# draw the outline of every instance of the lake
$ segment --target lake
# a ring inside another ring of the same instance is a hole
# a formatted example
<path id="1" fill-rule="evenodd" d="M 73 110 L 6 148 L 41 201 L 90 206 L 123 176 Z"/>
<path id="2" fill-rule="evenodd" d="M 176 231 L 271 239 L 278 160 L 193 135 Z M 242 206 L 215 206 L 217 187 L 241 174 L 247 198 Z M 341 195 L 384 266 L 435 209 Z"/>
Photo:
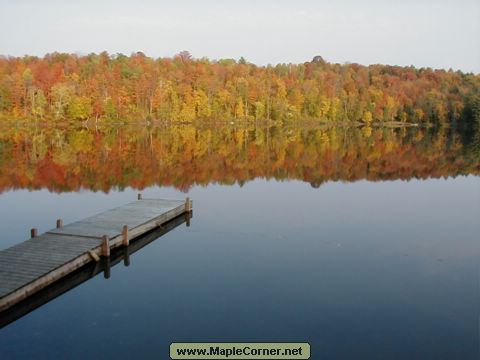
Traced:
<path id="1" fill-rule="evenodd" d="M 167 359 L 170 342 L 310 342 L 313 359 L 477 359 L 480 355 L 480 222 L 480 156 L 478 135 L 440 128 L 322 127 L 306 125 L 233 124 L 212 125 L 45 127 L 20 126 L 0 128 L 0 251 L 27 239 L 33 226 L 41 233 L 53 227 L 58 216 L 68 223 L 134 200 L 140 191 L 146 198 L 193 198 L 193 217 L 188 227 L 183 223 L 132 255 L 130 267 L 119 264 L 111 269 L 110 279 L 98 275 L 0 329 L 0 359 L 60 358 L 81 359 L 113 358 Z"/>

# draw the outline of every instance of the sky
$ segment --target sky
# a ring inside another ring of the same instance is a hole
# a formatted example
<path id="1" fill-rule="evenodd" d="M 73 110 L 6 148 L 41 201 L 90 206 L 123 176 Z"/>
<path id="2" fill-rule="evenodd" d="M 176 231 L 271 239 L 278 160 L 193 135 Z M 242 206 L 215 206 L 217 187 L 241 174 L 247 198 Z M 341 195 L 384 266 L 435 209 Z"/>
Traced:
<path id="1" fill-rule="evenodd" d="M 69 1 L 0 0 L 0 54 L 13 56 L 34 55 L 39 56 L 56 51 L 83 54 L 104 51 L 127 54 L 140 51 L 151 57 L 169 57 L 186 49 L 196 58 L 207 57 L 211 59 L 246 57 L 247 61 L 260 65 L 282 63 L 300 63 L 311 60 L 317 54 L 329 62 L 371 64 L 375 63 L 460 70 L 467 72 L 480 73 L 480 0 L 402 0 L 354 0 L 325 1 L 319 0 L 271 1 L 186 0 L 168 1 L 139 0 Z"/>

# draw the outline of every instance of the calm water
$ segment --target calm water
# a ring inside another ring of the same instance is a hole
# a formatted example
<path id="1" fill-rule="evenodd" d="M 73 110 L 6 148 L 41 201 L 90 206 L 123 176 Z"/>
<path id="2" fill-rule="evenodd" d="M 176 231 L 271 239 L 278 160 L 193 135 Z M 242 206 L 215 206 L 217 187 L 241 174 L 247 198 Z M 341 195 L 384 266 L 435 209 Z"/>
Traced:
<path id="1" fill-rule="evenodd" d="M 480 176 L 480 157 L 474 142 L 459 135 L 418 130 L 233 128 L 199 129 L 188 127 L 153 129 L 3 129 L 0 136 L 0 206 L 1 250 L 24 240 L 34 225 L 42 232 L 52 227 L 59 216 L 67 223 L 134 200 L 139 188 L 146 197 L 177 198 L 191 197 L 194 201 L 194 215 L 190 227 L 180 226 L 133 255 L 129 268 L 120 264 L 112 268 L 108 281 L 99 275 L 0 330 L 0 359 L 47 358 L 90 359 L 167 359 L 170 342 L 215 341 L 310 342 L 314 359 L 477 359 L 480 355 Z"/>

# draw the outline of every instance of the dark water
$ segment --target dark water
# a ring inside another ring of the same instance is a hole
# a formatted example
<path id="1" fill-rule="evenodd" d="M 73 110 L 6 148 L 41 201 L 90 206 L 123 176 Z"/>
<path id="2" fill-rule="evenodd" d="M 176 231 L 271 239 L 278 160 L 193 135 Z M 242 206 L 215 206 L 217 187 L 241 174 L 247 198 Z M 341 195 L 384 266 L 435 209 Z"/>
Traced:
<path id="1" fill-rule="evenodd" d="M 0 250 L 25 240 L 33 225 L 42 232 L 52 227 L 59 216 L 67 223 L 134 200 L 140 187 L 146 197 L 177 198 L 191 197 L 194 201 L 194 216 L 189 227 L 181 225 L 131 256 L 131 266 L 115 265 L 108 281 L 99 275 L 0 330 L 0 358 L 131 359 L 167 359 L 169 343 L 213 341 L 310 342 L 314 359 L 478 359 L 480 354 L 480 200 L 479 155 L 460 137 L 412 130 L 350 131 L 336 133 L 343 146 L 335 145 L 329 129 L 326 135 L 312 129 L 263 131 L 261 143 L 252 129 L 244 129 L 248 139 L 235 137 L 234 129 L 223 128 L 214 130 L 164 129 L 129 134 L 128 130 L 82 130 L 81 141 L 50 129 L 4 131 L 1 157 Z M 211 131 L 207 149 L 189 156 L 188 143 L 200 144 L 207 131 Z M 291 141 L 283 151 L 279 143 L 287 138 Z"/>

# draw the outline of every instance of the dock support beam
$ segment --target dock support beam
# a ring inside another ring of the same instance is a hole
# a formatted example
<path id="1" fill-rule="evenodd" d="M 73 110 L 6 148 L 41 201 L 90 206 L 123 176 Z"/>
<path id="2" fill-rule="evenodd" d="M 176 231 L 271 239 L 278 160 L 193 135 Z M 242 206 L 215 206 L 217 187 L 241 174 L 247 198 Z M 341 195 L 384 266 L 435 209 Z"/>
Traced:
<path id="1" fill-rule="evenodd" d="M 137 198 L 138 200 L 142 200 L 142 194 L 140 193 L 138 193 Z"/>
<path id="2" fill-rule="evenodd" d="M 33 238 L 37 237 L 38 233 L 37 228 L 32 228 L 31 231 L 31 238 Z"/>
<path id="3" fill-rule="evenodd" d="M 63 222 L 62 219 L 57 219 L 56 222 L 56 228 L 61 228 L 63 226 Z"/>
<path id="4" fill-rule="evenodd" d="M 103 235 L 102 238 L 102 256 L 104 257 L 108 257 L 110 256 L 110 252 L 109 239 L 107 235 Z"/>
<path id="5" fill-rule="evenodd" d="M 90 250 L 88 252 L 90 256 L 95 262 L 99 262 L 100 260 L 100 258 L 94 251 Z"/>

